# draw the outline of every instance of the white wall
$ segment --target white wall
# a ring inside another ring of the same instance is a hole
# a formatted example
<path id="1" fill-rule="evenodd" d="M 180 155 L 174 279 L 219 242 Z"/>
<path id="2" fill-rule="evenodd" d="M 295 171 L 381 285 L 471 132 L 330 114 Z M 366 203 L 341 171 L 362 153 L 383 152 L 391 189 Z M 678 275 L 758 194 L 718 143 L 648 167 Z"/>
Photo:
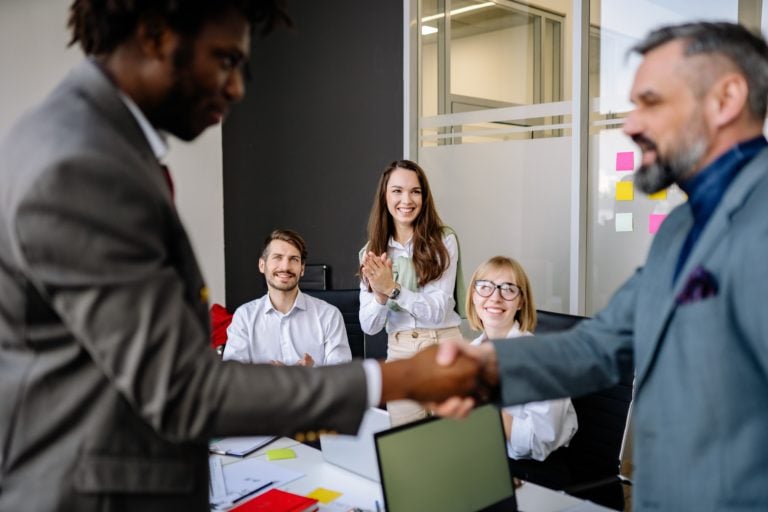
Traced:
<path id="1" fill-rule="evenodd" d="M 65 74 L 70 67 L 82 59 L 82 53 L 76 48 L 65 48 L 70 37 L 66 25 L 70 0 L 0 0 L 0 68 L 3 74 L 0 78 L 0 135 L 6 131 L 20 114 L 43 98 Z M 169 160 L 177 191 L 177 206 L 188 232 L 210 290 L 211 302 L 225 303 L 222 167 L 221 130 L 216 126 L 192 144 L 183 144 L 173 140 Z"/>

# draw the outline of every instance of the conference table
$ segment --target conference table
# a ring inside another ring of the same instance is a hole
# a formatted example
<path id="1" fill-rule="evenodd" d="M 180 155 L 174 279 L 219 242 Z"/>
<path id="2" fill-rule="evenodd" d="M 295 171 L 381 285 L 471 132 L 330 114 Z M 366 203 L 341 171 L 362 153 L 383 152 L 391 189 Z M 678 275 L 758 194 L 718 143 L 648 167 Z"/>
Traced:
<path id="1" fill-rule="evenodd" d="M 301 473 L 305 475 L 278 488 L 300 495 L 307 495 L 319 488 L 341 494 L 330 503 L 320 503 L 319 510 L 325 512 L 347 512 L 354 511 L 371 512 L 384 511 L 382 491 L 380 484 L 325 461 L 319 450 L 289 438 L 280 438 L 250 455 L 248 459 L 256 458 L 267 462 L 267 452 L 278 449 L 289 448 L 296 454 L 295 458 L 270 461 L 268 462 Z M 524 482 L 517 490 L 518 509 L 523 512 L 611 512 L 611 509 L 527 482 Z M 244 459 L 227 456 L 216 456 L 221 458 L 222 465 L 233 463 Z"/>

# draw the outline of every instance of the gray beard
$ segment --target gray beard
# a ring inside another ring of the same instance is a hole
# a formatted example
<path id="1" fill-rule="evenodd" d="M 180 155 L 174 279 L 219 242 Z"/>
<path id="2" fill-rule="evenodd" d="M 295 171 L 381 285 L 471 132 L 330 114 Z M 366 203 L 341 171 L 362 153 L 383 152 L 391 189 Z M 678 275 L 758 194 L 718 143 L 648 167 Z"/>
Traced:
<path id="1" fill-rule="evenodd" d="M 668 166 L 658 163 L 640 167 L 634 177 L 634 184 L 639 190 L 648 195 L 655 193 L 668 187 L 676 181 L 676 172 Z"/>
<path id="2" fill-rule="evenodd" d="M 657 157 L 657 161 L 653 164 L 640 167 L 634 177 L 635 186 L 645 194 L 652 194 L 660 191 L 675 183 L 679 184 L 687 179 L 692 173 L 696 164 L 700 161 L 706 150 L 708 142 L 703 136 L 687 145 L 688 147 L 682 148 L 668 160 Z"/>

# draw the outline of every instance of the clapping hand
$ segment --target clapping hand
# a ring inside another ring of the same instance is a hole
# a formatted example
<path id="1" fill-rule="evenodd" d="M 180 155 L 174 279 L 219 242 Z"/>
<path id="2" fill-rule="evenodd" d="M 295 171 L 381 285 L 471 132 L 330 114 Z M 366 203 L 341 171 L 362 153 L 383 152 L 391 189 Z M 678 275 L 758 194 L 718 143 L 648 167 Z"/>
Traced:
<path id="1" fill-rule="evenodd" d="M 392 270 L 392 260 L 388 258 L 386 252 L 378 256 L 372 252 L 368 252 L 363 257 L 361 265 L 361 276 L 374 293 L 377 301 L 382 304 L 387 303 L 388 295 L 395 287 L 395 282 Z"/>

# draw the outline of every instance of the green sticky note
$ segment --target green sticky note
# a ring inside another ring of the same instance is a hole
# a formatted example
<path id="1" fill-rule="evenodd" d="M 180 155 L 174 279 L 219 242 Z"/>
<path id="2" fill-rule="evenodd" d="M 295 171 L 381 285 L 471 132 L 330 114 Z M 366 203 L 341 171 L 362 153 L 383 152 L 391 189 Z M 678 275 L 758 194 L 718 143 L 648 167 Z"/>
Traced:
<path id="1" fill-rule="evenodd" d="M 305 496 L 316 499 L 323 504 L 327 504 L 333 501 L 342 495 L 342 493 L 324 488 L 319 487 Z"/>
<path id="2" fill-rule="evenodd" d="M 283 448 L 277 449 L 268 450 L 266 454 L 267 455 L 267 459 L 271 461 L 276 460 L 292 459 L 297 457 L 293 449 L 289 448 Z"/>

